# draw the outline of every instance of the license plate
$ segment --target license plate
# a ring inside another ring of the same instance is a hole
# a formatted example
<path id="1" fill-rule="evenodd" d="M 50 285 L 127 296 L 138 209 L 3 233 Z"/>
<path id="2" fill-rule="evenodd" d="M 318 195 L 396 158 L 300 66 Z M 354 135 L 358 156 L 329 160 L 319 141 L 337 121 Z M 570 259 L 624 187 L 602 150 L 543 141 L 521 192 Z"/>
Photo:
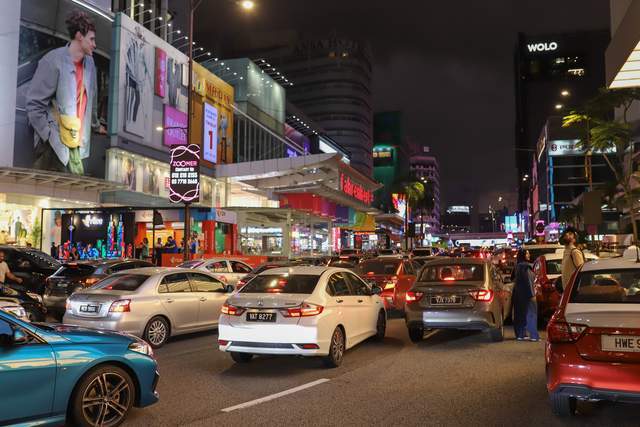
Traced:
<path id="1" fill-rule="evenodd" d="M 603 351 L 622 352 L 640 352 L 640 336 L 614 335 L 601 335 L 601 346 Z"/>
<path id="2" fill-rule="evenodd" d="M 430 301 L 431 305 L 451 305 L 462 304 L 462 297 L 457 295 L 445 295 L 441 296 L 431 296 Z"/>
<path id="3" fill-rule="evenodd" d="M 80 312 L 87 313 L 98 313 L 99 309 L 99 306 L 97 305 L 84 305 L 80 306 Z"/>
<path id="4" fill-rule="evenodd" d="M 67 287 L 68 283 L 66 282 L 58 282 L 57 285 L 57 287 Z"/>
<path id="5" fill-rule="evenodd" d="M 247 321 L 258 322 L 275 322 L 276 320 L 276 313 L 270 313 L 252 312 L 248 312 L 246 318 Z"/>

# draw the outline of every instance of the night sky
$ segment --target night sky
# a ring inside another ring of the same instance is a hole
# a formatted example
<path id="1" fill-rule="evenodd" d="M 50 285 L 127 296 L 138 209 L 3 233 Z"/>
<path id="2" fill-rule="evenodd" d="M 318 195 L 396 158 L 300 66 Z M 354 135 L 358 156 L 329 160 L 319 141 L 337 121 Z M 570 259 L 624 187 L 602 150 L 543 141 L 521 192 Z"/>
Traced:
<path id="1" fill-rule="evenodd" d="M 374 111 L 402 110 L 406 117 L 406 134 L 413 140 L 429 144 L 440 161 L 442 204 L 474 203 L 478 194 L 493 190 L 516 192 L 516 178 L 514 151 L 514 110 L 513 53 L 517 32 L 540 34 L 609 28 L 609 0 L 475 0 L 442 2 L 430 0 L 415 1 L 343 0 L 259 0 L 256 10 L 250 15 L 240 12 L 230 0 L 205 0 L 196 16 L 197 40 L 224 53 L 224 45 L 242 38 L 242 33 L 294 29 L 327 36 L 333 29 L 340 35 L 369 40 L 374 54 Z"/>

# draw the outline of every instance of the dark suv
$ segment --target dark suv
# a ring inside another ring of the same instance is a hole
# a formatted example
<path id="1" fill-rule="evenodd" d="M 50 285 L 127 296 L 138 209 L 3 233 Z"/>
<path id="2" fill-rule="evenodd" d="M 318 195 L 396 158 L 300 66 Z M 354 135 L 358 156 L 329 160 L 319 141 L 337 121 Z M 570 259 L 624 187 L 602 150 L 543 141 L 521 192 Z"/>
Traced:
<path id="1" fill-rule="evenodd" d="M 36 293 L 40 295 L 44 292 L 46 278 L 55 272 L 60 267 L 60 263 L 48 254 L 32 248 L 3 245 L 0 245 L 0 251 L 4 252 L 5 256 L 5 260 L 8 265 L 11 272 L 23 280 L 21 284 L 16 283 L 7 278 L 5 285 L 20 291 Z"/>
<path id="2" fill-rule="evenodd" d="M 66 304 L 66 300 L 72 293 L 90 286 L 113 273 L 135 268 L 148 267 L 154 267 L 152 263 L 145 261 L 134 259 L 117 259 L 113 260 L 98 260 L 71 262 L 65 263 L 53 274 L 46 279 L 46 288 L 44 294 L 44 303 L 48 310 L 58 315 L 64 314 Z"/>

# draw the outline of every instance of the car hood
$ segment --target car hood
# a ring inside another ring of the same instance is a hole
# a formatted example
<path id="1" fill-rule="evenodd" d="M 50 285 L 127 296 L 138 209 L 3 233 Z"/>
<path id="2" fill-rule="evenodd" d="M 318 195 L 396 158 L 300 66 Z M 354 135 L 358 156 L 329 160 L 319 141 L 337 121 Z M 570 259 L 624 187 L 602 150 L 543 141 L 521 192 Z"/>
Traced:
<path id="1" fill-rule="evenodd" d="M 114 331 L 108 331 L 62 324 L 45 324 L 45 332 L 53 333 L 65 339 L 66 341 L 78 344 L 97 344 L 95 343 L 112 344 L 117 343 L 128 344 L 134 341 L 134 338 L 124 334 Z"/>

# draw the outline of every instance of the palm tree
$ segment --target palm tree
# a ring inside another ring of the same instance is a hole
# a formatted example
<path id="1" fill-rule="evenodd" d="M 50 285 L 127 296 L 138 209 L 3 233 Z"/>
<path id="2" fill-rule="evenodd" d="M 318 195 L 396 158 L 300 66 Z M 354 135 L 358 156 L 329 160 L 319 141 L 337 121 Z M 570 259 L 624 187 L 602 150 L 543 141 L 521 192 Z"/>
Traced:
<path id="1" fill-rule="evenodd" d="M 405 232 L 405 247 L 408 251 L 408 232 L 409 212 L 409 208 L 416 208 L 424 197 L 425 195 L 425 187 L 423 183 L 416 181 L 406 183 L 403 187 L 403 193 L 405 197 L 406 201 L 405 208 L 405 219 L 404 217 L 405 224 L 404 228 Z"/>

